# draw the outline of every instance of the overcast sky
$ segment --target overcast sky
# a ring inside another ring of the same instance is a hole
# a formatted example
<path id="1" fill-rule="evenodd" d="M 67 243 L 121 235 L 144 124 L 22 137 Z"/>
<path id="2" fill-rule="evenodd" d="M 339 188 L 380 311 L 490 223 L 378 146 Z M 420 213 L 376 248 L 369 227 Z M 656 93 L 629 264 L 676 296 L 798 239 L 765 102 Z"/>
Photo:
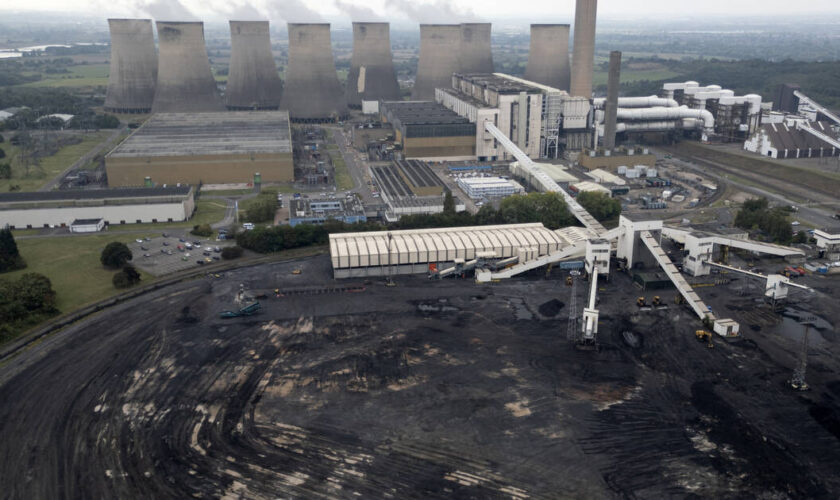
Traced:
<path id="1" fill-rule="evenodd" d="M 386 19 L 425 22 L 454 22 L 466 20 L 501 20 L 505 18 L 530 19 L 536 22 L 567 21 L 573 18 L 574 0 L 386 0 L 215 0 L 95 0 L 6 0 L 0 2 L 0 10 L 36 10 L 80 13 L 106 16 L 139 16 L 173 20 L 192 14 L 192 18 L 210 20 L 234 18 L 243 19 L 257 18 L 295 22 L 323 20 L 340 16 L 356 20 L 371 20 Z M 599 15 L 606 19 L 645 19 L 660 20 L 667 17 L 684 18 L 710 16 L 723 13 L 741 16 L 778 16 L 784 22 L 786 16 L 811 13 L 840 15 L 840 1 L 836 0 L 713 0 L 690 1 L 680 0 L 600 0 Z"/>

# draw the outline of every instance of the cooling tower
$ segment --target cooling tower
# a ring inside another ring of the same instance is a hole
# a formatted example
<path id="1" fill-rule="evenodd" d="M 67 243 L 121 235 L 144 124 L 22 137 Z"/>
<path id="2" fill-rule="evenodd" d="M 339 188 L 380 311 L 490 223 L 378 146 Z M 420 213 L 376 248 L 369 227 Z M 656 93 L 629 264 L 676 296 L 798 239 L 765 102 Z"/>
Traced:
<path id="1" fill-rule="evenodd" d="M 343 90 L 337 76 L 331 45 L 330 24 L 297 24 L 289 23 L 288 28 L 289 37 L 288 64 L 285 74 L 285 82 L 281 107 L 289 111 L 291 118 L 297 121 L 320 121 L 342 117 L 348 114 Z"/>
<path id="2" fill-rule="evenodd" d="M 348 76 L 346 94 L 348 104 L 353 107 L 360 107 L 362 100 L 399 100 L 400 92 L 393 64 L 388 23 L 353 22 L 353 52 Z"/>
<path id="3" fill-rule="evenodd" d="M 231 37 L 231 53 L 228 79 L 225 96 L 225 105 L 232 110 L 279 109 L 282 89 L 282 84 L 271 52 L 268 21 L 230 21 Z"/>
<path id="4" fill-rule="evenodd" d="M 146 113 L 150 111 L 154 97 L 158 63 L 151 19 L 108 19 L 111 38 L 111 52 L 109 80 L 105 102 L 105 110 L 124 113 Z"/>
<path id="5" fill-rule="evenodd" d="M 159 45 L 159 60 L 156 90 L 152 108 L 152 112 L 186 112 L 223 111 L 224 107 L 218 95 L 216 85 L 210 67 L 204 39 L 203 22 L 173 22 L 157 21 Z"/>
<path id="6" fill-rule="evenodd" d="M 472 73 L 492 73 L 494 69 L 491 48 L 491 23 L 462 23 L 461 28 L 460 60 L 458 72 L 467 74 Z M 449 83 L 447 87 L 452 86 Z"/>
<path id="7" fill-rule="evenodd" d="M 564 90 L 569 92 L 570 82 L 569 37 L 570 26 L 566 24 L 532 24 L 530 31 L 530 46 L 528 60 L 524 79 Z"/>
<path id="8" fill-rule="evenodd" d="M 435 100 L 435 88 L 450 88 L 452 84 L 452 74 L 460 71 L 459 58 L 461 34 L 461 26 L 457 24 L 420 24 L 420 49 L 418 65 L 415 83 L 412 95 L 412 100 Z"/>
<path id="9" fill-rule="evenodd" d="M 618 100 L 620 81 L 620 72 L 622 52 L 613 50 L 610 54 L 607 97 L 605 103 L 605 116 L 603 145 L 606 150 L 611 150 L 615 148 L 615 144 L 617 125 L 617 118 Z"/>
<path id="10" fill-rule="evenodd" d="M 594 59 L 597 0 L 576 0 L 573 54 L 570 92 L 572 96 L 584 97 L 588 99 L 592 97 L 592 83 Z"/>

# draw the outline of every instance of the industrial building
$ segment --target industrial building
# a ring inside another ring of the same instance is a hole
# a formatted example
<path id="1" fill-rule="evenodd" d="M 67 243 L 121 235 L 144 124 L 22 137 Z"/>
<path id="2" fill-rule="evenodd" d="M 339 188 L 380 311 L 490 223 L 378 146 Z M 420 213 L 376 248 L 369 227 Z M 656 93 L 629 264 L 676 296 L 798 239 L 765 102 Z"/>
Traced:
<path id="1" fill-rule="evenodd" d="M 289 38 L 288 63 L 286 70 L 281 108 L 287 110 L 292 120 L 302 122 L 312 122 L 335 121 L 348 116 L 348 110 L 344 91 L 338 79 L 332 51 L 330 29 L 330 24 L 304 24 L 288 23 Z"/>
<path id="2" fill-rule="evenodd" d="M 282 85 L 271 51 L 268 21 L 230 21 L 231 43 L 231 53 L 227 84 L 225 94 L 225 104 L 229 110 L 278 110 L 281 97 Z"/>
<path id="3" fill-rule="evenodd" d="M 570 88 L 571 71 L 569 53 L 569 44 L 570 26 L 566 24 L 530 24 L 530 43 L 528 61 L 524 75 L 525 79 L 568 92 Z"/>
<path id="4" fill-rule="evenodd" d="M 426 163 L 418 160 L 397 160 L 393 162 L 397 172 L 414 195 L 419 196 L 443 196 L 445 187 L 442 181 L 431 169 Z"/>
<path id="5" fill-rule="evenodd" d="M 828 122 L 817 122 L 804 124 L 804 119 L 789 123 L 770 123 L 762 125 L 757 132 L 745 141 L 744 149 L 764 156 L 778 159 L 827 157 L 840 156 L 840 146 L 835 133 Z M 816 131 L 828 137 L 832 137 L 836 140 L 834 144 L 810 132 Z"/>
<path id="6" fill-rule="evenodd" d="M 7 225 L 14 229 L 52 227 L 68 227 L 78 220 L 102 219 L 104 225 L 163 222 L 177 222 L 189 219 L 195 210 L 194 188 L 190 186 L 171 187 L 68 190 L 61 190 L 42 192 L 22 192 L 0 193 L 0 228 Z"/>
<path id="7" fill-rule="evenodd" d="M 160 113 L 153 116 L 105 157 L 106 170 L 110 186 L 144 186 L 148 177 L 155 185 L 244 183 L 253 181 L 255 174 L 260 173 L 263 182 L 289 182 L 294 180 L 294 173 L 289 118 L 287 111 L 237 111 L 216 113 Z"/>
<path id="8" fill-rule="evenodd" d="M 383 122 L 391 124 L 395 132 L 395 142 L 401 145 L 404 158 L 434 160 L 466 160 L 475 158 L 476 136 L 476 124 L 435 102 L 427 101 L 382 101 L 380 105 L 380 114 Z"/>
<path id="9" fill-rule="evenodd" d="M 150 111 L 154 99 L 158 68 L 158 58 L 155 46 L 152 21 L 148 19 L 108 19 L 111 43 L 111 51 L 109 73 L 109 80 L 104 107 L 106 111 L 121 113 L 146 113 Z"/>
<path id="10" fill-rule="evenodd" d="M 471 199 L 494 198 L 500 198 L 524 192 L 524 188 L 515 181 L 498 177 L 462 177 L 457 180 L 458 185 Z"/>
<path id="11" fill-rule="evenodd" d="M 436 89 L 436 101 L 480 126 L 484 122 L 492 122 L 523 151 L 531 158 L 556 158 L 564 148 L 579 149 L 591 141 L 590 132 L 587 128 L 590 105 L 587 99 L 573 97 L 561 90 L 500 73 L 464 74 L 457 73 L 452 76 L 451 87 Z M 476 157 L 489 160 L 512 158 L 509 154 L 484 127 L 478 126 L 476 138 Z"/>
<path id="12" fill-rule="evenodd" d="M 172 22 L 156 21 L 159 43 L 159 51 L 157 77 L 152 112 L 158 113 L 223 111 L 224 109 L 211 69 L 205 43 L 203 22 Z"/>
<path id="13" fill-rule="evenodd" d="M 509 258 L 519 254 L 521 249 L 539 256 L 547 255 L 569 245 L 569 241 L 555 231 L 551 231 L 539 223 L 525 224 L 375 232 L 330 234 L 330 250 L 335 278 L 382 276 L 388 274 L 409 274 L 429 272 L 430 267 L 461 260 L 466 261 L 482 256 L 497 258 Z"/>
<path id="14" fill-rule="evenodd" d="M 395 72 L 391 50 L 389 23 L 379 22 L 353 22 L 353 50 L 350 69 L 348 75 L 346 93 L 347 102 L 350 107 L 362 108 L 362 101 L 399 100 L 400 96 L 400 91 Z"/>
<path id="15" fill-rule="evenodd" d="M 366 222 L 367 218 L 360 202 L 329 199 L 325 200 L 311 199 L 295 199 L 290 202 L 289 211 L 289 225 L 293 227 L 300 224 L 322 224 L 328 220 L 333 220 L 348 223 Z"/>

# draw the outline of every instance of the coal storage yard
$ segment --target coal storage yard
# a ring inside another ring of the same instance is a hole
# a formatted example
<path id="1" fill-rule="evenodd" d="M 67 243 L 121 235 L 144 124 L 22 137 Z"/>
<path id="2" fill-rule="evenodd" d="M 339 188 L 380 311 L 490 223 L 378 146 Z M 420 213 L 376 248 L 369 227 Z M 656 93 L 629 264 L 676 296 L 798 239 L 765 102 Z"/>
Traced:
<path id="1" fill-rule="evenodd" d="M 627 276 L 617 272 L 601 291 L 600 350 L 580 352 L 566 339 L 571 291 L 560 274 L 546 278 L 544 273 L 485 286 L 466 280 L 430 281 L 424 276 L 399 276 L 393 288 L 379 282 L 333 281 L 326 256 L 236 270 L 167 287 L 106 310 L 3 359 L 0 370 L 0 472 L 3 498 L 566 498 L 650 498 L 683 497 L 837 498 L 840 494 L 840 380 L 837 357 L 836 311 L 813 336 L 808 369 L 809 392 L 795 392 L 788 385 L 800 345 L 795 336 L 783 335 L 752 298 L 705 292 L 710 304 L 754 325 L 739 341 L 714 340 L 713 350 L 696 340 L 697 319 L 684 305 L 643 312 L 635 308 L 636 291 Z M 263 306 L 255 315 L 222 320 L 218 313 L 233 309 L 240 283 Z M 816 297 L 799 307 L 813 311 L 832 311 L 831 290 L 823 285 Z M 586 286 L 577 287 L 581 304 Z"/>

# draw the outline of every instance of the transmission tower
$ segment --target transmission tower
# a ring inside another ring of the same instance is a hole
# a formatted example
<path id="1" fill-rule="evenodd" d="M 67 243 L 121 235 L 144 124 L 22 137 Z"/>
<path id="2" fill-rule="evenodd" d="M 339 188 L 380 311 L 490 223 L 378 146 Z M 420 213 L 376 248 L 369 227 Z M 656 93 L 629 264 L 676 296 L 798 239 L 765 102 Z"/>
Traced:
<path id="1" fill-rule="evenodd" d="M 567 331 L 567 340 L 572 341 L 576 341 L 578 338 L 578 331 L 577 324 L 578 326 L 577 307 L 577 278 L 580 274 L 577 270 L 570 271 L 571 287 L 571 295 L 569 303 L 569 315 Z"/>

